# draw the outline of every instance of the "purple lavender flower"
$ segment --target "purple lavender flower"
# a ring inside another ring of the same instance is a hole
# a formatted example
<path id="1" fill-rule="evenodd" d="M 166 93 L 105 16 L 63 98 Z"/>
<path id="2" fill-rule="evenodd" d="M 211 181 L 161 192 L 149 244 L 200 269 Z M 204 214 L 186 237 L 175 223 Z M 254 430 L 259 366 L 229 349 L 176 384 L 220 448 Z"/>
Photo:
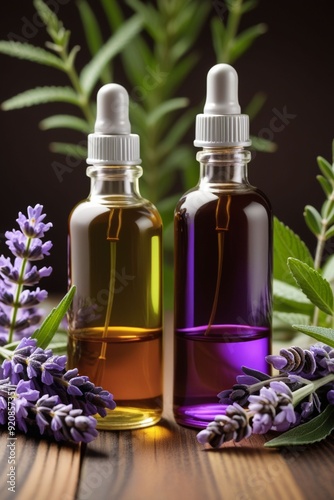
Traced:
<path id="1" fill-rule="evenodd" d="M 8 405 L 8 398 L 9 392 L 13 392 L 15 390 L 15 386 L 11 384 L 9 378 L 3 378 L 3 374 L 1 372 L 0 389 L 0 424 L 3 424 L 2 425 L 7 423 Z"/>
<path id="2" fill-rule="evenodd" d="M 17 221 L 22 231 L 14 230 L 5 232 L 7 239 L 6 243 L 15 257 L 13 264 L 9 257 L 0 256 L 0 347 L 19 338 L 19 344 L 13 352 L 3 347 L 2 353 L 6 358 L 0 367 L 0 424 L 5 424 L 9 415 L 9 406 L 15 417 L 15 422 L 18 428 L 26 433 L 30 427 L 39 428 L 40 432 L 53 437 L 57 440 L 69 440 L 73 442 L 89 442 L 97 436 L 96 421 L 92 416 L 98 413 L 102 416 L 106 416 L 106 408 L 114 409 L 116 405 L 111 394 L 101 387 L 96 387 L 87 376 L 80 376 L 77 369 L 66 370 L 67 357 L 54 355 L 51 349 L 45 349 L 38 347 L 36 339 L 30 337 L 41 318 L 41 312 L 35 307 L 47 298 L 47 292 L 37 287 L 34 291 L 22 287 L 36 285 L 40 279 L 51 274 L 52 267 L 38 268 L 30 262 L 43 259 L 49 252 L 52 246 L 50 241 L 43 243 L 41 239 L 53 224 L 43 222 L 45 216 L 42 205 L 37 205 L 33 208 L 28 206 L 28 218 L 20 212 Z"/>
<path id="3" fill-rule="evenodd" d="M 31 388 L 31 381 L 26 381 L 20 380 L 16 388 L 15 393 L 14 401 L 15 411 L 15 418 L 19 429 L 27 433 L 27 425 L 26 421 L 28 414 L 28 409 L 32 406 L 32 402 L 34 402 L 38 399 L 39 395 L 38 391 Z"/>
<path id="4" fill-rule="evenodd" d="M 36 285 L 40 279 L 50 275 L 52 271 L 52 267 L 43 267 L 39 270 L 36 265 L 32 265 L 31 262 L 40 260 L 49 254 L 52 245 L 51 241 L 43 242 L 41 238 L 52 227 L 52 223 L 44 223 L 45 214 L 42 213 L 43 205 L 37 205 L 33 208 L 29 206 L 27 210 L 28 218 L 20 212 L 17 221 L 21 230 L 6 231 L 5 235 L 7 239 L 6 244 L 15 257 L 13 264 L 9 257 L 0 256 L 0 334 L 8 333 L 8 342 L 18 340 L 24 336 L 29 336 L 33 333 L 32 329 L 41 319 L 41 313 L 34 308 L 47 298 L 47 292 L 38 288 L 34 291 L 22 289 L 26 286 Z"/>
<path id="5" fill-rule="evenodd" d="M 265 358 L 275 368 L 285 373 L 294 374 L 298 374 L 303 377 L 311 380 L 334 372 L 334 349 L 326 345 L 318 343 L 313 345 L 308 349 L 302 349 L 299 347 L 294 346 L 287 349 L 281 349 L 279 355 L 270 355 Z"/>
<path id="6" fill-rule="evenodd" d="M 106 408 L 113 409 L 116 407 L 112 394 L 100 387 L 96 387 L 87 376 L 80 376 L 76 368 L 66 371 L 66 356 L 54 356 L 51 349 L 45 350 L 37 346 L 36 339 L 22 339 L 13 353 L 12 358 L 3 362 L 2 367 L 4 377 L 8 377 L 12 384 L 16 384 L 22 379 L 31 380 L 34 388 L 40 391 L 41 394 L 58 395 L 59 401 L 64 404 L 72 404 L 74 408 L 84 409 L 86 415 L 93 415 L 97 413 L 101 416 L 106 416 Z"/>
<path id="7" fill-rule="evenodd" d="M 23 259 L 27 259 L 31 261 L 40 260 L 47 256 L 51 254 L 49 252 L 53 245 L 51 241 L 43 243 L 41 239 L 37 238 L 31 240 L 30 245 L 27 244 L 28 238 L 18 230 L 11 231 L 6 231 L 5 235 L 7 239 L 6 243 L 11 251 L 15 256 Z"/>
<path id="8" fill-rule="evenodd" d="M 46 224 L 42 222 L 47 215 L 42 213 L 43 209 L 43 205 L 38 204 L 33 208 L 30 206 L 27 208 L 28 218 L 23 214 L 19 212 L 17 221 L 20 227 L 23 234 L 30 238 L 40 238 L 44 237 L 44 233 L 52 227 L 52 223 L 48 223 Z"/>
<path id="9" fill-rule="evenodd" d="M 46 277 L 50 275 L 52 271 L 52 267 L 43 267 L 38 270 L 36 265 L 32 266 L 28 262 L 25 268 L 23 277 L 20 277 L 20 271 L 22 263 L 22 259 L 17 257 L 14 262 L 14 266 L 11 262 L 9 257 L 0 256 L 0 274 L 6 284 L 11 283 L 17 283 L 21 279 L 23 285 L 30 286 L 37 284 L 41 278 Z"/>
<path id="10" fill-rule="evenodd" d="M 208 444 L 214 448 L 218 448 L 224 443 L 232 440 L 237 442 L 250 436 L 252 431 L 248 421 L 248 417 L 246 411 L 236 403 L 226 408 L 225 415 L 217 415 L 213 422 L 209 423 L 206 429 L 204 429 L 198 433 L 197 438 L 198 442 L 202 444 Z"/>
<path id="11" fill-rule="evenodd" d="M 311 346 L 310 349 L 315 360 L 316 365 L 317 369 L 315 373 L 319 376 L 325 376 L 331 373 L 334 373 L 334 349 L 327 345 L 318 343 Z"/>
<path id="12" fill-rule="evenodd" d="M 251 394 L 258 393 L 263 386 L 267 385 L 271 379 L 270 375 L 245 367 L 242 368 L 244 373 L 236 377 L 237 383 L 233 385 L 232 389 L 225 390 L 221 392 L 217 395 L 219 399 L 219 403 L 224 404 L 231 404 L 235 402 L 244 407 L 248 403 L 248 398 Z M 287 377 L 283 380 L 287 383 Z"/>
<path id="13" fill-rule="evenodd" d="M 330 389 L 327 393 L 327 400 L 330 405 L 334 405 L 334 389 Z"/>
<path id="14" fill-rule="evenodd" d="M 270 429 L 280 431 L 287 430 L 293 424 L 296 422 L 296 416 L 292 402 L 292 393 L 289 387 L 284 382 L 278 381 L 272 381 L 268 387 L 263 387 L 260 391 L 260 395 L 251 395 L 249 398 L 249 410 L 253 415 L 252 427 L 255 434 L 263 434 L 269 431 Z"/>
<path id="15" fill-rule="evenodd" d="M 308 420 L 314 416 L 314 414 L 317 414 L 321 412 L 321 403 L 319 397 L 317 393 L 312 393 L 309 397 L 308 401 L 305 401 L 301 403 L 300 408 L 301 412 L 300 419 L 301 422 L 304 422 Z"/>
<path id="16" fill-rule="evenodd" d="M 39 427 L 41 434 L 47 433 L 55 437 L 58 441 L 89 442 L 93 440 L 97 436 L 96 421 L 93 417 L 84 415 L 82 409 L 73 409 L 72 404 L 66 405 L 57 402 L 57 396 L 52 396 L 44 395 L 37 402 L 34 409 L 36 416 L 36 422 Z"/>

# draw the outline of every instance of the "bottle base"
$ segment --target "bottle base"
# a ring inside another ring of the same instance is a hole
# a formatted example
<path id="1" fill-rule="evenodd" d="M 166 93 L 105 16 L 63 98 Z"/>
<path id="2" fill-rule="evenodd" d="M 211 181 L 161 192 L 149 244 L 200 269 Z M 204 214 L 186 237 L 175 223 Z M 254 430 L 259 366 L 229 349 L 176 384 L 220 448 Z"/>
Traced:
<path id="1" fill-rule="evenodd" d="M 174 417 L 176 422 L 180 425 L 201 429 L 206 428 L 208 424 L 214 420 L 216 416 L 224 414 L 227 407 L 227 405 L 214 403 L 210 404 L 199 404 L 195 405 L 181 406 L 174 408 Z"/>
<path id="2" fill-rule="evenodd" d="M 142 408 L 126 407 L 116 407 L 116 410 L 107 410 L 107 414 L 105 417 L 95 416 L 97 420 L 97 429 L 102 430 L 131 430 L 143 428 L 157 424 L 160 420 L 162 416 L 162 410 L 155 410 Z"/>

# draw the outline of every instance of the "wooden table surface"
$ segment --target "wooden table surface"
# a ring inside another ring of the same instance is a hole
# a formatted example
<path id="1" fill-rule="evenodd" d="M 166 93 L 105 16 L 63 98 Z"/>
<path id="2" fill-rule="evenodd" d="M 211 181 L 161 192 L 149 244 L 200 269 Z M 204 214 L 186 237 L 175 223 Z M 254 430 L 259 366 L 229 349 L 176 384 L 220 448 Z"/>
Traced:
<path id="1" fill-rule="evenodd" d="M 310 446 L 277 450 L 263 448 L 264 436 L 254 436 L 237 444 L 228 443 L 220 450 L 205 450 L 196 440 L 197 430 L 182 427 L 176 424 L 172 415 L 172 368 L 172 333 L 168 327 L 165 337 L 165 394 L 164 417 L 158 425 L 141 430 L 129 431 L 100 431 L 97 439 L 87 445 L 76 446 L 52 443 L 44 439 L 29 438 L 23 435 L 17 435 L 15 454 L 16 493 L 8 491 L 8 475 L 9 471 L 7 441 L 7 434 L 0 435 L 2 453 L 0 460 L 1 474 L 0 499 L 37 500 L 107 499 L 124 500 L 163 500 L 178 499 L 239 500 L 266 499 L 270 500 L 329 499 L 334 497 L 334 435 L 321 443 Z"/>

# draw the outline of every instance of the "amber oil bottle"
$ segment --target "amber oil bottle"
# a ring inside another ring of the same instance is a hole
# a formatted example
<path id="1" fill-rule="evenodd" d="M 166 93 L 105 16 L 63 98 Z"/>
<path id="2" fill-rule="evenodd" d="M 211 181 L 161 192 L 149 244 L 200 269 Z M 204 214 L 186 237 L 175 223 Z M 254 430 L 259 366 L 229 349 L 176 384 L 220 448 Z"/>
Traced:
<path id="1" fill-rule="evenodd" d="M 79 373 L 88 375 L 93 382 L 112 393 L 117 406 L 103 418 L 97 416 L 99 429 L 117 430 L 142 428 L 157 423 L 162 415 L 162 224 L 158 210 L 139 193 L 139 179 L 142 174 L 140 164 L 139 137 L 131 132 L 128 116 L 129 95 L 121 85 L 109 84 L 100 89 L 97 96 L 97 116 L 94 133 L 88 136 L 88 162 L 87 174 L 91 180 L 91 188 L 88 198 L 80 202 L 72 211 L 69 218 L 69 285 L 76 285 L 76 293 L 68 315 L 69 325 L 68 355 L 70 367 L 78 367 Z"/>

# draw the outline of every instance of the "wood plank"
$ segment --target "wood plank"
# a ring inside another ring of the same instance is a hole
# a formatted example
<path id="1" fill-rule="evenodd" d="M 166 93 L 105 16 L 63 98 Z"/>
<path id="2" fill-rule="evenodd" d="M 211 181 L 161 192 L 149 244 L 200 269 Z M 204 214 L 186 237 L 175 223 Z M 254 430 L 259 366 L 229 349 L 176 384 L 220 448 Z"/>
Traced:
<path id="1" fill-rule="evenodd" d="M 74 500 L 80 473 L 80 446 L 60 444 L 43 439 L 26 436 L 22 434 L 17 434 L 15 442 L 15 499 L 20 500 L 60 500 L 58 499 L 69 500 Z M 7 445 L 8 441 L 4 431 L 0 437 L 0 445 L 3 452 L 0 465 L 2 471 L 0 483 L 1 499 L 13 499 L 13 492 L 8 490 L 7 477 L 9 470 Z"/>
<path id="2" fill-rule="evenodd" d="M 114 498 L 118 500 L 146 500 L 156 498 L 160 500 L 169 500 L 182 494 L 184 498 L 217 500 L 223 498 L 227 500 L 237 498 L 241 500 L 264 498 L 271 500 L 284 498 L 288 490 L 290 500 L 300 500 L 304 497 L 289 469 L 289 465 L 277 450 L 263 449 L 264 437 L 257 436 L 238 444 L 229 444 L 219 450 L 204 450 L 196 441 L 196 430 L 186 429 L 166 419 L 156 426 L 132 432 L 100 432 L 100 436 L 94 443 L 90 443 L 87 447 L 78 494 L 78 500 L 84 500 L 96 497 L 103 498 Z"/>

